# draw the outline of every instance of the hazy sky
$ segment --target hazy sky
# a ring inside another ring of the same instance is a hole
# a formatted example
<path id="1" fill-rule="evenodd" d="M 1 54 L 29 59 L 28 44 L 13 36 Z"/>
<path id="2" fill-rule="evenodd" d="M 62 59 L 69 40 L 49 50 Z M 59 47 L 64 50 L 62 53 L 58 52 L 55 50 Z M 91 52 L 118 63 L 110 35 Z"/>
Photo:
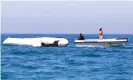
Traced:
<path id="1" fill-rule="evenodd" d="M 1 14 L 2 22 L 2 33 L 80 33 L 80 32 L 88 34 L 97 34 L 100 27 L 102 27 L 104 31 L 104 33 L 115 34 L 133 34 L 133 2 L 129 2 L 123 1 L 120 2 L 116 1 L 111 2 L 109 1 L 105 2 L 105 1 L 67 1 L 48 1 L 3 1 L 2 4 L 2 10 Z"/>

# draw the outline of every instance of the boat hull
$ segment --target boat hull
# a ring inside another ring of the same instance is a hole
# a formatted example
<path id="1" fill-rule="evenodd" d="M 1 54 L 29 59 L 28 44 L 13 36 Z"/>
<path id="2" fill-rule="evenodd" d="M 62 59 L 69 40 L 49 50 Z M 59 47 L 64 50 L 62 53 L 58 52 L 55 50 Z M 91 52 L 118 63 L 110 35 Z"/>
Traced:
<path id="1" fill-rule="evenodd" d="M 93 39 L 79 40 L 75 40 L 76 46 L 77 47 L 109 47 L 120 46 L 124 46 L 128 41 L 128 39 L 126 38 L 120 38 L 118 39 L 105 39 L 101 40 L 97 39 Z"/>

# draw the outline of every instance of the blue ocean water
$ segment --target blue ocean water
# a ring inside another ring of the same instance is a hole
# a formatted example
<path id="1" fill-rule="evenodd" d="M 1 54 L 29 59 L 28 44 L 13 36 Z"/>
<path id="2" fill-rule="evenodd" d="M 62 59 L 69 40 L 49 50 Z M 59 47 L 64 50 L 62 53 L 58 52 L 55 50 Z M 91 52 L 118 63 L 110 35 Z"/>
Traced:
<path id="1" fill-rule="evenodd" d="M 133 35 L 127 34 L 115 34 L 105 35 L 104 38 L 115 38 L 126 37 L 130 40 L 129 41 L 124 47 L 118 47 L 98 48 L 76 48 L 75 45 L 74 40 L 77 38 L 78 34 L 2 34 L 1 37 L 1 65 L 1 69 L 2 71 L 1 76 L 2 80 L 133 80 Z M 8 37 L 45 37 L 43 36 L 59 37 L 63 37 L 68 39 L 70 44 L 66 47 L 40 47 L 20 46 L 7 46 L 2 44 L 3 41 Z M 97 38 L 97 34 L 85 34 L 86 39 L 87 38 Z"/>

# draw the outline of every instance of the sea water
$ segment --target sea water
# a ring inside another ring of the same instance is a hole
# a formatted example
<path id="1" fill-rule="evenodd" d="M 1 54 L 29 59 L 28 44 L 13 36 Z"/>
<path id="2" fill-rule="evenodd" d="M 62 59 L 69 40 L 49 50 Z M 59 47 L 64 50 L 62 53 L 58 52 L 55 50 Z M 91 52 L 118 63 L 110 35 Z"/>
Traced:
<path id="1" fill-rule="evenodd" d="M 2 80 L 133 80 L 133 35 L 129 34 L 116 34 L 104 35 L 104 38 L 128 38 L 128 42 L 125 46 L 121 47 L 96 48 L 92 47 L 93 48 L 88 48 L 82 47 L 84 48 L 79 48 L 75 47 L 75 45 L 74 40 L 78 38 L 78 34 L 2 34 L 1 37 L 1 76 Z M 69 43 L 67 47 L 42 47 L 22 46 L 10 46 L 4 45 L 2 44 L 4 40 L 8 37 L 24 38 L 39 37 L 50 37 L 62 37 L 68 39 Z M 89 38 L 90 39 L 94 38 L 98 38 L 97 34 L 84 34 L 85 38 Z"/>

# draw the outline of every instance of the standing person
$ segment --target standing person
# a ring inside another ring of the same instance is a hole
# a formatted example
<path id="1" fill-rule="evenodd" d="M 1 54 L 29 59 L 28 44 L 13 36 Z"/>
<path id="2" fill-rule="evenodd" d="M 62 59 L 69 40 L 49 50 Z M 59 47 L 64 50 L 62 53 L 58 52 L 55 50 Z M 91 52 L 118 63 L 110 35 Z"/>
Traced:
<path id="1" fill-rule="evenodd" d="M 100 40 L 103 39 L 103 31 L 101 27 L 99 30 L 99 38 Z"/>
<path id="2" fill-rule="evenodd" d="M 78 38 L 78 40 L 84 40 L 85 39 L 83 35 L 82 34 L 81 32 Z"/>

